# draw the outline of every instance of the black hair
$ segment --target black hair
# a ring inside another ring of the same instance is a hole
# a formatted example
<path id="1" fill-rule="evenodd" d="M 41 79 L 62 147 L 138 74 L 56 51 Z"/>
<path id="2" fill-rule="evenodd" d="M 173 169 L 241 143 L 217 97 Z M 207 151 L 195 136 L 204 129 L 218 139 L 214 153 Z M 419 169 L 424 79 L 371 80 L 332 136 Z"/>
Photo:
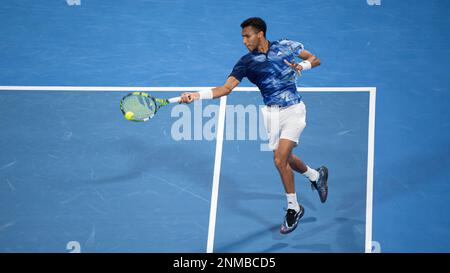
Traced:
<path id="1" fill-rule="evenodd" d="M 242 22 L 240 26 L 243 28 L 248 27 L 246 26 L 251 26 L 257 30 L 259 31 L 263 31 L 264 35 L 265 38 L 266 34 L 266 31 L 267 27 L 265 21 L 262 19 L 258 17 L 251 17 Z"/>

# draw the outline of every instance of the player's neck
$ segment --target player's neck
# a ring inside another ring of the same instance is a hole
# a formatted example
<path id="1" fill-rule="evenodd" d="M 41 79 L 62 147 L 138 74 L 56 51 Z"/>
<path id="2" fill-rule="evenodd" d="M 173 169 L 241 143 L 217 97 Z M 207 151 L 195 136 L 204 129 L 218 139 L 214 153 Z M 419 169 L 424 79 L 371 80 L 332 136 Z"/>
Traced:
<path id="1" fill-rule="evenodd" d="M 269 48 L 269 41 L 266 39 L 264 39 L 262 43 L 261 42 L 258 48 L 258 51 L 263 53 L 266 54 L 268 52 Z"/>

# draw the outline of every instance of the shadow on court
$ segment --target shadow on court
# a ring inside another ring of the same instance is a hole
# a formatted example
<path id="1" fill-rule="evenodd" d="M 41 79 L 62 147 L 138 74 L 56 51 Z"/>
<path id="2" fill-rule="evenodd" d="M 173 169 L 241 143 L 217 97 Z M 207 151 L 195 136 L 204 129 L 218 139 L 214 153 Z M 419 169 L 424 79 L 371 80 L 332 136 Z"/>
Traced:
<path id="1" fill-rule="evenodd" d="M 84 184 L 98 184 L 96 185 L 115 183 L 126 183 L 139 178 L 143 179 L 148 174 L 163 177 L 167 174 L 177 174 L 181 175 L 187 180 L 192 181 L 206 187 L 210 188 L 212 178 L 205 178 L 205 173 L 212 173 L 213 169 L 213 163 L 203 156 L 192 156 L 197 153 L 193 149 L 189 149 L 189 145 L 159 145 L 154 146 L 136 137 L 127 137 L 126 139 L 122 139 L 114 145 L 117 145 L 115 149 L 119 151 L 123 157 L 123 161 L 127 167 L 122 167 L 119 169 L 122 173 L 114 175 L 96 177 L 93 179 L 82 179 L 77 182 Z M 100 143 L 95 146 L 95 151 L 101 151 L 106 156 L 112 152 L 110 145 Z M 189 166 L 196 166 L 194 171 L 187 171 L 186 163 L 188 158 Z"/>

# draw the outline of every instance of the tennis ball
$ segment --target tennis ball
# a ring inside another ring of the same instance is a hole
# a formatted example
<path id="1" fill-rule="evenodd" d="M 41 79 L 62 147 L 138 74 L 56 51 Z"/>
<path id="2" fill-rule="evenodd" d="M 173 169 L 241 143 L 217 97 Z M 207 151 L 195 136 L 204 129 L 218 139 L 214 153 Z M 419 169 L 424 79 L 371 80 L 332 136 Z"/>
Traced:
<path id="1" fill-rule="evenodd" d="M 134 113 L 129 111 L 127 113 L 126 111 L 125 118 L 128 120 L 132 120 L 134 115 Z"/>

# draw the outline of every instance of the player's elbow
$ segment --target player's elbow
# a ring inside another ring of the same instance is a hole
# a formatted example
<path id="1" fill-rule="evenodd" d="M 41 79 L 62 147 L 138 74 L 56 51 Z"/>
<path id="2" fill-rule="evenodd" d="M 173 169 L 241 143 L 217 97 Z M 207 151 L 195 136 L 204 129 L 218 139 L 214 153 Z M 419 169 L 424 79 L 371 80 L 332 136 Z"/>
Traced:
<path id="1" fill-rule="evenodd" d="M 314 62 L 314 66 L 319 66 L 321 64 L 321 60 L 319 58 L 315 57 Z"/>
<path id="2" fill-rule="evenodd" d="M 225 86 L 223 86 L 223 95 L 225 95 L 225 96 L 230 94 L 232 90 L 232 88 Z"/>

